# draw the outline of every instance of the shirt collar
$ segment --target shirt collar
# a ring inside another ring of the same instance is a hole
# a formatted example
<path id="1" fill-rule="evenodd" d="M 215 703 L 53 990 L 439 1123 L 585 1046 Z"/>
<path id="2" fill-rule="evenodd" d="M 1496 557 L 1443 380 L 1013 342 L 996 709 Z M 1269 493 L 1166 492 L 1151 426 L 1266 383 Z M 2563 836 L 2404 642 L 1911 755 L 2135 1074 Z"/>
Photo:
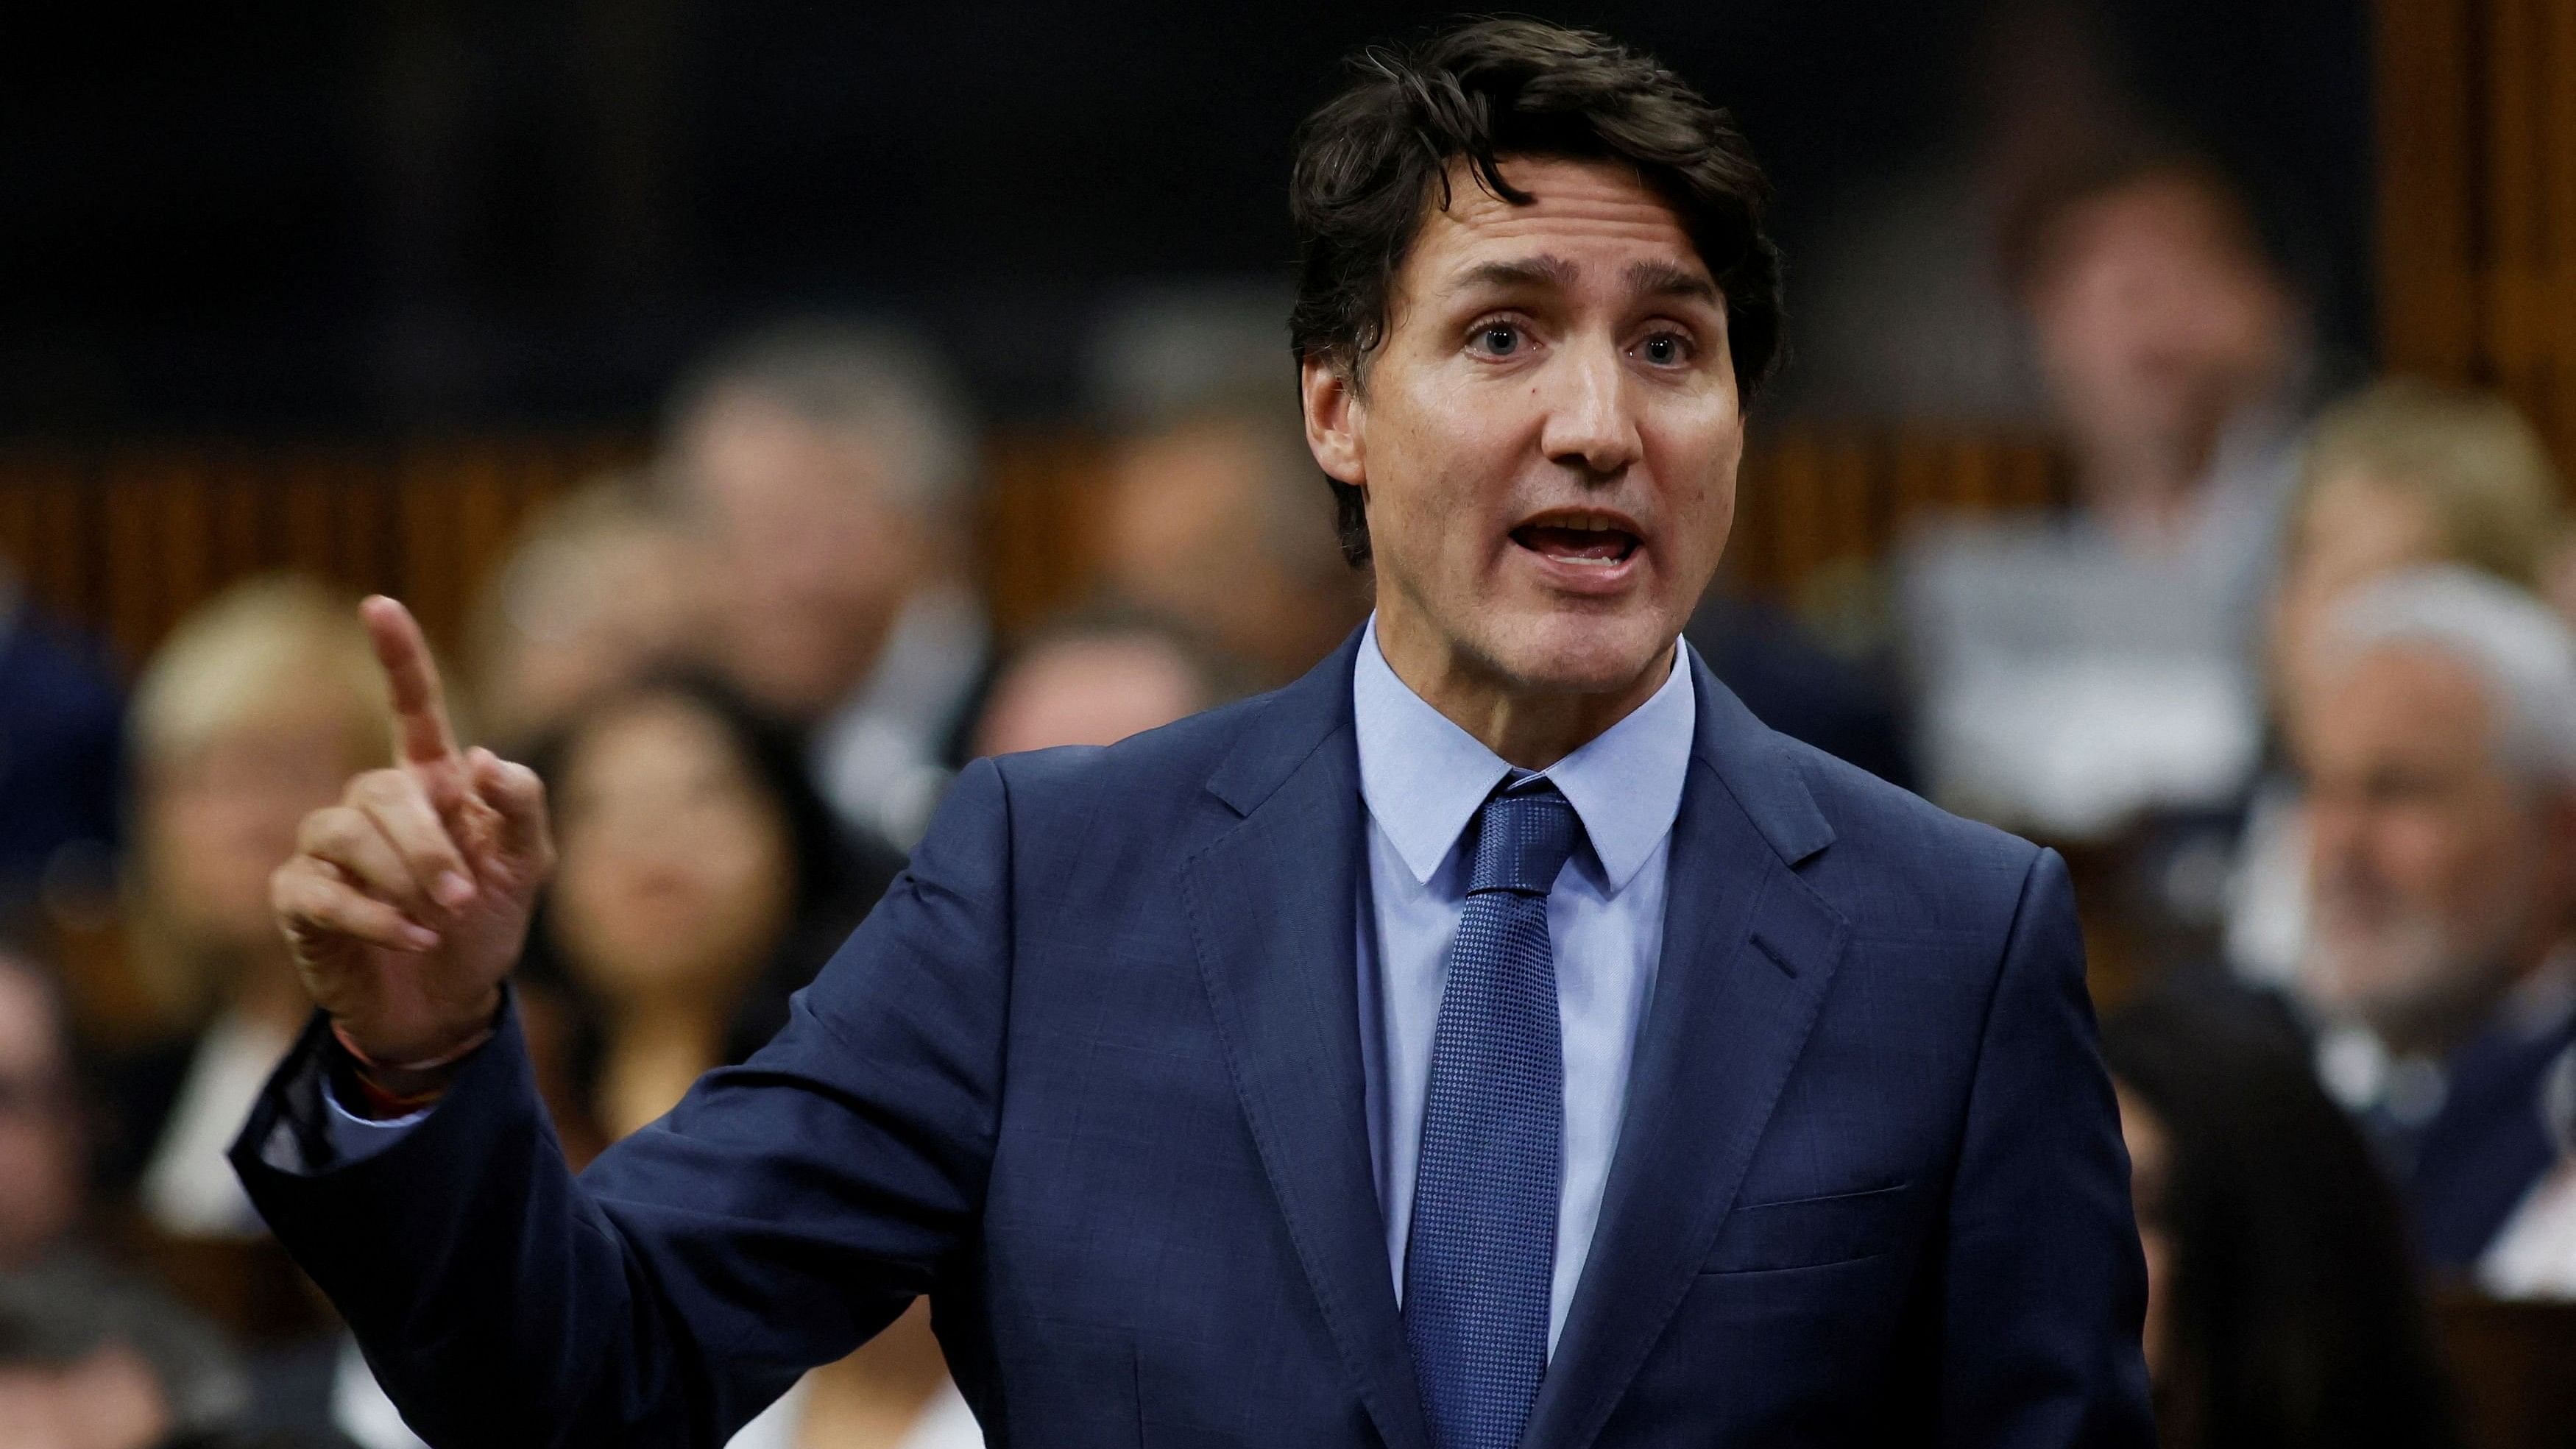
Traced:
<path id="1" fill-rule="evenodd" d="M 1372 616 L 1354 666 L 1353 701 L 1362 791 L 1368 810 L 1417 881 L 1428 883 L 1493 788 L 1511 773 L 1510 765 L 1422 699 L 1392 671 L 1379 648 Z M 1695 693 L 1676 647 L 1671 675 L 1648 701 L 1544 772 L 1574 808 L 1612 894 L 1624 888 L 1668 835 L 1677 816 L 1696 725 Z"/>

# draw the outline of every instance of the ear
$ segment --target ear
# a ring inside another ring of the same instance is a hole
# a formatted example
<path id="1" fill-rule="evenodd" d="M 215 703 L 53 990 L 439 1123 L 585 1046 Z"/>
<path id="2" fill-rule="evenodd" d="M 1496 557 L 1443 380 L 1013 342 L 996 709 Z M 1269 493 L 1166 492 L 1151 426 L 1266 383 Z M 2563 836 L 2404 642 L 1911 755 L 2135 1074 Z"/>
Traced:
<path id="1" fill-rule="evenodd" d="M 1310 450 L 1324 473 L 1339 482 L 1358 487 L 1366 487 L 1365 444 L 1365 406 L 1349 376 L 1339 367 L 1315 357 L 1302 361 L 1300 383 L 1306 436 Z"/>

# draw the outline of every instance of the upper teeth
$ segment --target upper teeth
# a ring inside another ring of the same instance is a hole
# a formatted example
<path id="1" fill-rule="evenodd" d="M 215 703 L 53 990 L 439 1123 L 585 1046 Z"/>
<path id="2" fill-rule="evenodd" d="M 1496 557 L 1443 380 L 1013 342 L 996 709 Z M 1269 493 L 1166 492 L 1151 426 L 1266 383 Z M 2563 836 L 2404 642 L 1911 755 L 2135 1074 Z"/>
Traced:
<path id="1" fill-rule="evenodd" d="M 1579 531 L 1610 531 L 1615 527 L 1607 518 L 1591 515 L 1581 515 L 1566 522 L 1560 526 Z"/>

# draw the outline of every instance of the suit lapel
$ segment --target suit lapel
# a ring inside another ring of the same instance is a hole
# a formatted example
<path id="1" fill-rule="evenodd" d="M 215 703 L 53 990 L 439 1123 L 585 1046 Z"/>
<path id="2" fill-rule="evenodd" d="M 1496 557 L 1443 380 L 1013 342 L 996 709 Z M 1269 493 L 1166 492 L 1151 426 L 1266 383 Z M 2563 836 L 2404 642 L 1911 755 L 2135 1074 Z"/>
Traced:
<path id="1" fill-rule="evenodd" d="M 1420 1449 L 1429 1443 L 1394 1298 L 1366 1131 L 1355 947 L 1363 837 L 1356 749 L 1350 721 L 1350 684 L 1356 638 L 1311 674 L 1267 703 L 1209 788 L 1244 816 L 1184 865 L 1185 897 L 1201 971 L 1245 1115 L 1300 1259 L 1369 1415 L 1392 1449 Z"/>
<path id="2" fill-rule="evenodd" d="M 1848 927 L 1790 868 L 1831 841 L 1831 833 L 1778 743 L 1692 655 L 1700 722 L 1672 843 L 1663 951 L 1633 1059 L 1627 1103 L 1594 1242 L 1522 1444 L 1532 1449 L 1582 1449 L 1598 1434 L 1708 1255 L 1839 963 Z"/>

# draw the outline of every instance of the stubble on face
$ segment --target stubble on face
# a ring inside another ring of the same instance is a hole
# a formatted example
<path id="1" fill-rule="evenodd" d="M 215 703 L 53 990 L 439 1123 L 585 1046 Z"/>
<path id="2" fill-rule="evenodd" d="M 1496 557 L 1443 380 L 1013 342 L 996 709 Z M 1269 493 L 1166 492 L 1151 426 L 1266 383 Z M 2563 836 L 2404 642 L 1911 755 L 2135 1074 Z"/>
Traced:
<path id="1" fill-rule="evenodd" d="M 1463 168 L 1452 174 L 1447 208 L 1435 197 L 1393 288 L 1387 334 L 1346 403 L 1347 454 L 1318 455 L 1336 476 L 1365 488 L 1378 587 L 1380 644 L 1399 677 L 1490 746 L 1517 734 L 1534 754 L 1560 753 L 1622 717 L 1662 684 L 1677 634 L 1713 575 L 1731 525 L 1742 424 L 1721 296 L 1675 211 L 1629 170 L 1601 163 L 1518 157 L 1504 162 L 1505 178 L 1536 199 L 1518 206 L 1485 192 Z M 1310 417 L 1318 396 L 1310 369 Z"/>

